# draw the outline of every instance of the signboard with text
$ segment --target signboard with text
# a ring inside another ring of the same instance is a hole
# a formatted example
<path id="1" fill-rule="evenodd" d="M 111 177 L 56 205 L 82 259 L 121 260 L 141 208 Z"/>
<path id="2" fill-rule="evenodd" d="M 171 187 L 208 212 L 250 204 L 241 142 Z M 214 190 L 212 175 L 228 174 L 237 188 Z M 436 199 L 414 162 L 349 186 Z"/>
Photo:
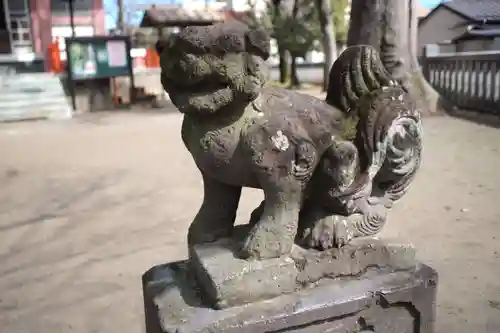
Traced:
<path id="1" fill-rule="evenodd" d="M 129 36 L 82 36 L 75 37 L 65 38 L 66 50 L 66 69 L 68 82 L 68 86 L 71 97 L 74 111 L 76 108 L 76 90 L 90 91 L 89 103 L 92 107 L 98 104 L 97 101 L 104 95 L 104 100 L 113 98 L 115 104 L 117 99 L 116 84 L 116 77 L 128 76 L 130 80 L 129 93 L 129 103 L 131 104 L 135 101 L 134 90 L 134 79 L 131 54 L 131 42 Z"/>
<path id="2" fill-rule="evenodd" d="M 104 78 L 110 78 L 120 76 L 128 76 L 132 75 L 132 60 L 130 54 L 130 39 L 126 36 L 95 36 L 91 37 L 75 37 L 66 39 L 67 67 L 69 78 L 73 80 L 84 80 Z"/>

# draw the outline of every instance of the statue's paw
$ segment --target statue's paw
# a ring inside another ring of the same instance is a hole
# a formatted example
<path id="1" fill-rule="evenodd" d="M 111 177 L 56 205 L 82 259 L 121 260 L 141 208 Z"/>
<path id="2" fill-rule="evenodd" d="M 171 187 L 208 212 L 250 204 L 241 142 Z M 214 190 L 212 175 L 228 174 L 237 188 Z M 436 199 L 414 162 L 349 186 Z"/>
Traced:
<path id="1" fill-rule="evenodd" d="M 302 239 L 302 244 L 311 248 L 322 250 L 326 250 L 335 247 L 340 247 L 349 243 L 354 237 L 355 233 L 354 224 L 351 218 L 349 217 L 337 215 L 331 215 L 318 220 L 313 227 L 305 230 Z"/>
<path id="2" fill-rule="evenodd" d="M 307 247 L 314 248 L 322 250 L 327 249 L 333 247 L 334 243 L 334 216 L 327 216 L 316 221 L 314 225 L 310 228 L 306 228 L 302 236 L 301 244 Z"/>
<path id="3" fill-rule="evenodd" d="M 293 236 L 291 236 L 283 226 L 272 222 L 259 221 L 252 229 L 246 239 L 241 250 L 240 256 L 244 258 L 253 258 L 258 260 L 272 258 L 276 258 L 288 253 L 291 251 L 293 244 Z"/>
<path id="4" fill-rule="evenodd" d="M 336 216 L 337 220 L 335 224 L 335 246 L 339 248 L 350 243 L 350 242 L 355 236 L 355 220 L 357 219 L 357 215 L 351 215 L 347 217 L 343 216 Z"/>

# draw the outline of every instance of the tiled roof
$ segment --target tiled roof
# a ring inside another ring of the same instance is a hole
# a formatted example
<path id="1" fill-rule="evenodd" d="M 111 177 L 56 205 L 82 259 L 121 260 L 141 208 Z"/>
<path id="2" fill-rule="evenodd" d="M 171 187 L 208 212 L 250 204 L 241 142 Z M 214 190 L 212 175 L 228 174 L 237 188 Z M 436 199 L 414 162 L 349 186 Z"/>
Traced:
<path id="1" fill-rule="evenodd" d="M 225 16 L 221 11 L 215 10 L 209 8 L 197 9 L 188 9 L 188 8 L 176 5 L 166 5 L 164 6 L 154 5 L 145 11 L 140 25 L 141 27 L 162 26 L 176 26 L 200 24 L 210 24 L 216 22 L 223 21 Z"/>
<path id="2" fill-rule="evenodd" d="M 453 0 L 451 1 L 442 3 L 443 6 L 447 7 L 452 10 L 457 12 L 464 16 L 469 18 L 475 21 L 490 20 L 495 21 L 500 21 L 500 0 Z"/>

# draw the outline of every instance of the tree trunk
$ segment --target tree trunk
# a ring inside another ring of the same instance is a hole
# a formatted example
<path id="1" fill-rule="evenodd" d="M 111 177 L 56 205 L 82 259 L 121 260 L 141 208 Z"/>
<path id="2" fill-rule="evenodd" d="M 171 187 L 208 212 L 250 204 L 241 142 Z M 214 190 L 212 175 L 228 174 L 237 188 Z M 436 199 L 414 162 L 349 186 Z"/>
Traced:
<path id="1" fill-rule="evenodd" d="M 335 36 L 335 30 L 333 22 L 332 11 L 330 4 L 330 0 L 315 0 L 315 5 L 317 9 L 322 37 L 323 50 L 324 54 L 323 79 L 323 91 L 327 91 L 328 84 L 329 72 L 332 66 L 334 61 L 337 57 L 337 52 Z"/>
<path id="2" fill-rule="evenodd" d="M 290 84 L 290 88 L 299 88 L 300 86 L 300 82 L 298 77 L 297 68 L 296 59 L 298 58 L 292 55 L 291 58 L 291 71 Z"/>
<path id="3" fill-rule="evenodd" d="M 279 59 L 279 79 L 282 84 L 286 83 L 288 79 L 288 61 L 286 49 L 283 48 L 278 39 L 276 39 L 277 44 L 277 48 Z M 280 19 L 283 13 L 282 6 L 282 0 L 273 0 L 271 3 L 274 8 L 273 12 L 275 17 L 271 20 Z"/>
<path id="4" fill-rule="evenodd" d="M 279 71 L 280 83 L 286 83 L 288 79 L 288 65 L 287 52 L 281 47 L 280 47 L 278 43 L 279 64 Z"/>
<path id="5" fill-rule="evenodd" d="M 416 6 L 417 0 L 409 0 L 408 11 L 409 9 L 409 23 L 408 38 L 410 61 L 410 67 L 412 71 L 416 71 L 420 70 L 420 66 L 418 62 L 417 56 L 418 52 L 418 19 L 416 10 Z"/>
<path id="6" fill-rule="evenodd" d="M 300 83 L 298 77 L 296 59 L 297 61 L 297 54 L 295 54 L 289 50 L 288 49 L 288 53 L 290 56 L 291 61 L 290 76 L 290 88 L 298 88 L 300 87 Z M 292 13 L 291 12 L 292 18 L 296 21 L 297 21 L 299 12 L 299 0 L 293 0 Z M 293 34 L 293 29 L 291 33 Z"/>
<path id="7" fill-rule="evenodd" d="M 435 113 L 443 111 L 443 102 L 438 93 L 430 84 L 426 79 L 423 74 L 417 57 L 418 53 L 418 20 L 416 8 L 417 0 L 409 0 L 409 32 L 408 36 L 409 46 L 409 59 L 411 82 L 417 95 L 422 102 L 421 109 L 423 110 L 428 109 L 431 113 Z"/>
<path id="8" fill-rule="evenodd" d="M 427 83 L 420 70 L 416 56 L 416 48 L 417 20 L 414 0 L 352 0 L 351 13 L 351 19 L 348 34 L 347 45 L 369 44 L 376 48 L 379 52 L 384 65 L 394 78 L 404 85 L 416 99 L 422 114 L 433 114 L 442 111 L 442 107 L 439 94 Z"/>
<path id="9" fill-rule="evenodd" d="M 125 28 L 124 9 L 124 0 L 117 0 L 118 13 L 117 18 L 117 26 L 118 30 L 122 33 L 124 33 Z"/>

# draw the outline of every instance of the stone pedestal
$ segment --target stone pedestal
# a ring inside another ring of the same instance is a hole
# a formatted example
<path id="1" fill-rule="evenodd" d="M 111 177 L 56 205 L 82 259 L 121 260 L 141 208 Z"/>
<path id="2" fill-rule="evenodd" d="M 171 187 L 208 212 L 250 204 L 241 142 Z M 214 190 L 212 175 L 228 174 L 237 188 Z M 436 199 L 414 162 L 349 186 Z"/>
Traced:
<path id="1" fill-rule="evenodd" d="M 324 278 L 352 277 L 361 275 L 369 268 L 375 268 L 388 272 L 414 269 L 416 264 L 415 250 L 411 244 L 371 238 L 367 239 L 356 239 L 346 246 L 325 251 L 306 250 L 294 245 L 290 256 L 259 261 L 250 261 L 237 258 L 237 253 L 241 243 L 230 239 L 224 239 L 213 243 L 195 246 L 190 252 L 190 265 L 198 285 L 205 293 L 205 301 L 211 306 L 218 309 L 241 305 L 290 293 L 312 284 Z"/>
<path id="2" fill-rule="evenodd" d="M 315 253 L 296 248 L 290 257 L 257 262 L 241 261 L 232 256 L 232 242 L 221 242 L 193 249 L 190 260 L 172 263 L 155 267 L 143 275 L 143 286 L 147 333 L 197 333 L 214 332 L 257 333 L 261 332 L 342 333 L 374 332 L 389 333 L 433 333 L 437 276 L 433 269 L 414 260 L 413 247 L 372 240 L 358 242 L 344 248 Z"/>

